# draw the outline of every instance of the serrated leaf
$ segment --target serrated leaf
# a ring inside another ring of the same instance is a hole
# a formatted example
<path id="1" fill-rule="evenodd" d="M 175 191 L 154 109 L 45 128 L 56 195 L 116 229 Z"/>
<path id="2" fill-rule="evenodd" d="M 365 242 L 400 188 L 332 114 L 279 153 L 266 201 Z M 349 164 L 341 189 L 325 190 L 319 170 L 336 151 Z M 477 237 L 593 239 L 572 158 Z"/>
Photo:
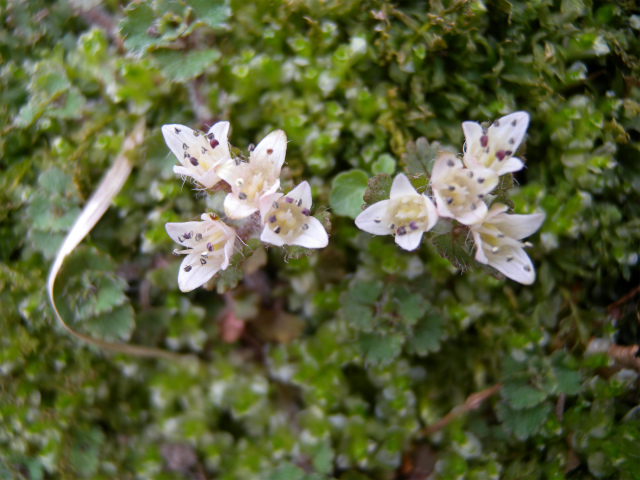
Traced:
<path id="1" fill-rule="evenodd" d="M 210 27 L 215 28 L 224 27 L 227 20 L 232 13 L 227 0 L 187 0 L 187 4 L 192 8 L 198 19 L 206 24 Z"/>
<path id="2" fill-rule="evenodd" d="M 366 363 L 370 363 L 378 365 L 386 365 L 399 355 L 404 341 L 404 337 L 397 333 L 395 334 L 361 333 L 358 341 L 359 347 L 363 354 Z"/>
<path id="3" fill-rule="evenodd" d="M 432 312 L 419 321 L 412 334 L 408 339 L 409 350 L 417 355 L 424 356 L 431 352 L 438 350 L 443 333 L 442 327 L 444 324 L 444 318 L 436 312 Z"/>
<path id="4" fill-rule="evenodd" d="M 346 301 L 343 306 L 340 312 L 342 316 L 346 321 L 362 330 L 371 330 L 373 327 L 373 313 L 371 307 L 360 304 L 359 303 Z"/>
<path id="5" fill-rule="evenodd" d="M 214 278 L 210 282 L 216 286 L 216 290 L 219 295 L 233 288 L 235 288 L 244 277 L 244 272 L 242 268 L 245 259 L 249 258 L 257 248 L 261 246 L 260 240 L 256 238 L 247 240 L 246 245 L 243 245 L 242 251 L 235 253 L 231 259 L 229 267 L 222 271 L 218 272 Z"/>
<path id="6" fill-rule="evenodd" d="M 155 13 L 149 2 L 144 1 L 137 3 L 131 3 L 124 11 L 124 17 L 120 24 L 120 34 L 123 38 L 125 48 L 130 51 L 142 51 L 159 43 L 158 38 L 159 34 L 157 30 Z"/>
<path id="7" fill-rule="evenodd" d="M 221 56 L 219 51 L 215 49 L 202 50 L 186 52 L 168 49 L 164 49 L 153 52 L 153 57 L 156 61 L 161 71 L 166 78 L 178 82 L 183 82 L 191 79 L 203 73 L 208 66 L 219 60 Z"/>
<path id="8" fill-rule="evenodd" d="M 425 314 L 430 304 L 418 293 L 413 293 L 405 288 L 397 288 L 394 293 L 395 300 L 397 303 L 397 312 L 407 324 L 412 324 Z"/>
<path id="9" fill-rule="evenodd" d="M 83 327 L 93 336 L 99 338 L 110 341 L 119 340 L 129 340 L 135 326 L 134 313 L 133 309 L 130 304 L 126 304 L 82 322 Z"/>
<path id="10" fill-rule="evenodd" d="M 354 281 L 347 293 L 349 301 L 357 302 L 366 305 L 373 305 L 378 299 L 382 292 L 384 285 L 382 281 Z"/>
<path id="11" fill-rule="evenodd" d="M 544 401 L 547 397 L 547 393 L 537 389 L 523 382 L 511 382 L 505 384 L 501 391 L 502 396 L 509 404 L 514 409 L 519 410 L 525 408 L 529 408 L 537 405 Z"/>
<path id="12" fill-rule="evenodd" d="M 551 359 L 553 376 L 555 376 L 557 391 L 569 395 L 575 395 L 581 392 L 582 388 L 582 377 L 574 360 L 568 355 L 568 354 L 558 351 L 553 354 Z"/>
<path id="13" fill-rule="evenodd" d="M 363 195 L 363 200 L 368 206 L 383 200 L 389 199 L 390 195 L 390 191 L 393 180 L 389 174 L 385 173 L 381 173 L 367 180 L 367 187 Z"/>
<path id="14" fill-rule="evenodd" d="M 361 207 L 364 203 L 363 196 L 367 187 L 368 176 L 364 171 L 356 169 L 338 174 L 332 181 L 332 189 L 330 195 L 330 204 L 334 212 L 339 215 L 347 216 L 354 219 L 361 211 Z"/>
<path id="15" fill-rule="evenodd" d="M 415 143 L 410 141 L 406 146 L 406 151 L 401 158 L 401 164 L 406 174 L 411 176 L 420 175 L 424 175 L 428 180 L 430 176 L 430 167 L 434 160 L 442 149 L 441 145 L 437 141 L 430 144 L 426 138 L 420 137 Z"/>
<path id="16" fill-rule="evenodd" d="M 526 408 L 518 410 L 511 408 L 507 403 L 501 402 L 496 409 L 497 414 L 506 431 L 513 434 L 519 440 L 523 441 L 539 431 L 552 407 L 547 403 L 543 403 L 532 408 Z"/>

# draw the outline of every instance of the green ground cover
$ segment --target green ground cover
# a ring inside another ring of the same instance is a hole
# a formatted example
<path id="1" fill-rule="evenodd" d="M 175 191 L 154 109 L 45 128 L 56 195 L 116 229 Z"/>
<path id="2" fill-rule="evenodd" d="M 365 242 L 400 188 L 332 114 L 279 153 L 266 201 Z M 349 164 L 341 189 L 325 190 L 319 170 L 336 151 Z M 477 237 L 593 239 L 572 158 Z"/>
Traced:
<path id="1" fill-rule="evenodd" d="M 638 343 L 640 219 L 640 8 L 632 1 L 406 1 L 304 0 L 247 2 L 239 0 L 44 1 L 0 0 L 0 478 L 364 480 L 369 479 L 609 478 L 640 479 L 640 363 L 630 356 Z M 527 168 L 516 173 L 508 197 L 517 213 L 545 212 L 546 220 L 528 248 L 538 279 L 531 287 L 493 276 L 478 267 L 461 272 L 470 262 L 468 243 L 424 242 L 417 252 L 401 251 L 390 236 L 373 236 L 355 228 L 354 219 L 365 202 L 372 203 L 394 174 L 431 160 L 438 147 L 462 153 L 462 121 L 492 121 L 516 110 L 532 115 L 523 153 Z M 176 281 L 179 263 L 164 224 L 198 219 L 202 212 L 220 210 L 223 195 L 199 193 L 171 172 L 176 160 L 163 141 L 160 126 L 176 123 L 204 129 L 220 119 L 232 122 L 231 143 L 243 151 L 273 130 L 284 129 L 289 141 L 282 183 L 285 191 L 305 179 L 312 185 L 315 208 L 330 213 L 330 244 L 320 251 L 265 247 L 250 242 L 231 268 L 205 289 L 181 294 Z M 147 122 L 143 144 L 133 152 L 133 173 L 101 221 L 66 262 L 57 281 L 56 296 L 61 313 L 73 328 L 95 338 L 160 348 L 191 356 L 175 361 L 109 353 L 71 337 L 55 320 L 45 289 L 47 272 L 66 234 L 140 118 Z M 457 416 L 444 417 L 477 391 L 486 395 Z"/>

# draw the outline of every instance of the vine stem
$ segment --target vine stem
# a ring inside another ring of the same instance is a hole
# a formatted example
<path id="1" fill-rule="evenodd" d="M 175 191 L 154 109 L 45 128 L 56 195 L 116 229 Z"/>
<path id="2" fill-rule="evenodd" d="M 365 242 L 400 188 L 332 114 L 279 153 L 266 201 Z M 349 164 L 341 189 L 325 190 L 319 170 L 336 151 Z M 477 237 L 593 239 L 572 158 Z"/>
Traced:
<path id="1" fill-rule="evenodd" d="M 452 421 L 468 412 L 479 408 L 484 401 L 498 392 L 504 386 L 500 383 L 483 390 L 469 395 L 463 404 L 455 407 L 446 415 L 441 419 L 433 424 L 425 428 L 419 432 L 419 436 L 424 437 L 428 436 L 442 429 Z"/>

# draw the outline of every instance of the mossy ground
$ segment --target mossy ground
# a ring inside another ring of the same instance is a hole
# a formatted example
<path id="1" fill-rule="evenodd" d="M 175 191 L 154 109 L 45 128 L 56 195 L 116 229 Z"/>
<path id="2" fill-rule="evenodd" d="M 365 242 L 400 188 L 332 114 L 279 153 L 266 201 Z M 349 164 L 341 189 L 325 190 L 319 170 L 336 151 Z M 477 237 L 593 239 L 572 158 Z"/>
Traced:
<path id="1" fill-rule="evenodd" d="M 638 296 L 607 308 L 640 284 L 640 9 L 632 2 L 553 1 L 320 1 L 162 0 L 131 2 L 30 1 L 0 0 L 0 257 L 0 477 L 39 479 L 94 478 L 338 479 L 514 478 L 640 478 L 640 409 L 637 371 L 617 369 L 605 352 L 592 353 L 594 340 L 638 344 Z M 509 197 L 518 213 L 545 211 L 547 218 L 529 251 L 539 275 L 531 288 L 494 278 L 479 269 L 461 274 L 427 242 L 414 254 L 397 249 L 391 237 L 371 237 L 352 224 L 370 176 L 395 173 L 435 142 L 461 152 L 463 120 L 488 121 L 518 109 L 532 114 L 524 153 L 528 167 L 516 175 Z M 220 203 L 220 196 L 197 196 L 170 171 L 175 161 L 162 140 L 160 125 L 178 122 L 198 129 L 222 118 L 232 123 L 231 143 L 243 150 L 272 130 L 284 129 L 289 139 L 284 187 L 308 179 L 314 190 L 314 207 L 330 206 L 332 227 L 329 247 L 308 256 L 295 249 L 256 250 L 266 263 L 248 274 L 236 268 L 221 278 L 217 291 L 178 292 L 177 265 L 164 223 L 193 220 Z M 198 358 L 181 364 L 109 354 L 73 339 L 55 323 L 44 286 L 48 269 L 65 235 L 138 119 L 145 118 L 148 131 L 128 182 L 100 223 L 69 258 L 57 283 L 58 304 L 73 327 L 96 337 L 172 349 Z M 502 383 L 501 392 L 431 435 L 424 431 L 472 394 Z"/>

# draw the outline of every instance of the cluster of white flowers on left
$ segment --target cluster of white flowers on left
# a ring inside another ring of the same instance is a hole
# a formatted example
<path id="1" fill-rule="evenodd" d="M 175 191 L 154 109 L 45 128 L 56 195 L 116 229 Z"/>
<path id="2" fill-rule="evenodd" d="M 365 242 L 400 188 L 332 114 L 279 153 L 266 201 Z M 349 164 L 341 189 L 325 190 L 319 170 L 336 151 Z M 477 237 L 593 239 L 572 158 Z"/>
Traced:
<path id="1" fill-rule="evenodd" d="M 414 250 L 420 245 L 422 234 L 433 227 L 439 217 L 452 219 L 467 227 L 475 243 L 477 261 L 491 266 L 513 280 L 523 284 L 531 284 L 535 279 L 535 271 L 531 261 L 523 249 L 530 245 L 520 240 L 536 232 L 544 220 L 544 214 L 512 215 L 505 213 L 508 209 L 504 204 L 494 202 L 491 207 L 485 202 L 498 185 L 500 176 L 521 170 L 525 165 L 521 160 L 513 156 L 523 139 L 529 123 L 529 115 L 525 112 L 515 112 L 499 119 L 486 129 L 479 124 L 469 121 L 462 123 L 466 144 L 462 160 L 452 153 L 442 152 L 436 159 L 431 173 L 430 186 L 436 207 L 426 193 L 418 194 L 404 174 L 398 174 L 392 184 L 389 200 L 383 200 L 369 207 L 357 217 L 355 223 L 361 230 L 378 235 L 393 234 L 398 245 L 407 250 Z"/>
<path id="2" fill-rule="evenodd" d="M 309 248 L 322 248 L 328 245 L 328 235 L 320 221 L 311 216 L 311 188 L 305 180 L 285 196 L 279 193 L 280 183 L 280 173 L 285 160 L 287 141 L 286 133 L 281 130 L 271 132 L 254 148 L 250 148 L 249 160 L 245 162 L 241 156 L 232 157 L 228 142 L 229 122 L 218 122 L 206 133 L 175 124 L 162 126 L 162 132 L 167 144 L 181 164 L 174 166 L 174 172 L 184 177 L 191 177 L 206 190 L 220 187 L 219 182 L 229 192 L 224 201 L 225 216 L 232 221 L 256 217 L 261 230 L 260 239 L 275 246 L 297 245 Z M 200 222 L 168 223 L 165 228 L 172 239 L 187 249 L 173 251 L 178 255 L 187 255 L 182 263 L 178 277 L 179 288 L 186 293 L 204 284 L 218 272 L 228 268 L 238 234 L 236 229 L 226 224 L 214 213 L 204 213 Z"/>

